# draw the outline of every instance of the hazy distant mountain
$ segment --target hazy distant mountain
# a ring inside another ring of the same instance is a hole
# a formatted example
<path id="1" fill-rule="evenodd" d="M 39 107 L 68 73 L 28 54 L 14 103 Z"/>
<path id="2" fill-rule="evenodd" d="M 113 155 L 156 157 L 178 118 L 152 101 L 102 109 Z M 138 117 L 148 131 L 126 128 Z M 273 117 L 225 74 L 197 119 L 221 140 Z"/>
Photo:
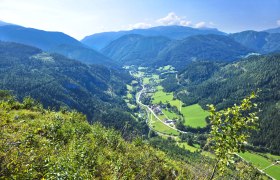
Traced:
<path id="1" fill-rule="evenodd" d="M 111 43 L 103 49 L 100 51 L 115 61 L 122 64 L 146 64 L 154 60 L 158 56 L 159 52 L 167 46 L 171 41 L 171 40 L 165 37 L 148 37 L 140 35 L 131 34 L 129 35 L 125 35 Z"/>
<path id="2" fill-rule="evenodd" d="M 178 68 L 181 68 L 193 61 L 205 60 L 218 61 L 231 61 L 239 58 L 246 55 L 252 51 L 230 38 L 226 36 L 220 35 L 203 35 L 191 36 L 185 39 L 181 40 L 171 40 L 164 37 L 149 37 L 138 35 L 126 35 L 114 41 L 100 51 L 112 59 L 123 65 L 137 64 L 140 65 L 153 65 L 160 66 L 169 64 L 174 66 Z"/>
<path id="3" fill-rule="evenodd" d="M 256 51 L 260 53 L 267 53 L 280 51 L 280 33 L 256 32 L 258 31 L 245 31 L 241 32 L 228 35 L 236 41 L 247 47 Z"/>
<path id="4" fill-rule="evenodd" d="M 265 30 L 265 32 L 272 33 L 280 33 L 280 27 L 276 27 L 278 28 L 273 28 Z"/>
<path id="5" fill-rule="evenodd" d="M 136 29 L 127 31 L 109 32 L 99 33 L 88 36 L 81 40 L 81 42 L 85 44 L 94 49 L 100 50 L 109 44 L 113 41 L 121 37 L 122 36 L 130 34 L 136 34 L 146 36 L 164 36 L 171 39 L 183 39 L 189 36 L 195 35 L 212 34 L 217 34 L 222 35 L 226 34 L 222 32 L 212 28 L 204 28 L 200 29 L 182 26 L 157 26 L 159 27 L 155 27 L 147 29 Z"/>
<path id="6" fill-rule="evenodd" d="M 60 53 L 70 58 L 76 59 L 86 63 L 97 64 L 107 64 L 109 61 L 109 59 L 97 52 L 89 48 L 88 48 L 77 40 L 61 32 L 51 32 L 30 28 L 26 28 L 21 26 L 11 25 L 7 25 L 5 26 L 0 26 L 0 40 L 5 41 L 15 42 L 30 45 L 48 51 Z"/>

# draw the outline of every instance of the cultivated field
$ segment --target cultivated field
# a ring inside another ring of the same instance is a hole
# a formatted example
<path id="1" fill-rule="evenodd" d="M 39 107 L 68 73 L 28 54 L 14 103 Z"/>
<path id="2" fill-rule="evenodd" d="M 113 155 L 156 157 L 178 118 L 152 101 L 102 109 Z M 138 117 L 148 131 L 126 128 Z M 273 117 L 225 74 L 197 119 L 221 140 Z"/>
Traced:
<path id="1" fill-rule="evenodd" d="M 186 125 L 190 126 L 194 128 L 201 127 L 201 128 L 206 127 L 207 123 L 206 123 L 205 119 L 209 114 L 209 112 L 202 109 L 200 105 L 196 104 L 193 105 L 184 107 L 183 106 L 181 112 L 184 116 L 185 120 L 185 125 Z"/>

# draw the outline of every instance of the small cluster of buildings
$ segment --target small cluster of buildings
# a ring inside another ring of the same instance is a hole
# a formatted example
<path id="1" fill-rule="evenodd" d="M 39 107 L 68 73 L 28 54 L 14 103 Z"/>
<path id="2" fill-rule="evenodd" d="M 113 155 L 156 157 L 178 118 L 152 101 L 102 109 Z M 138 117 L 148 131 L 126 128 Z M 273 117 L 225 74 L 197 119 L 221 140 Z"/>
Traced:
<path id="1" fill-rule="evenodd" d="M 160 106 L 158 105 L 151 105 L 150 107 L 156 115 L 163 115 L 163 113 Z M 176 120 L 169 119 L 165 118 L 164 120 L 163 118 L 164 123 L 168 124 L 169 125 L 175 126 Z"/>

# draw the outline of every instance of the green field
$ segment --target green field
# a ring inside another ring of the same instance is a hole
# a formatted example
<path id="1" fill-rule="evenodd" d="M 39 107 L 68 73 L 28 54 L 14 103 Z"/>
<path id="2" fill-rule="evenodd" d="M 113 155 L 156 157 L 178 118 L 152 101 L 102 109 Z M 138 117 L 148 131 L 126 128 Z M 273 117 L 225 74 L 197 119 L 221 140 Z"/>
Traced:
<path id="1" fill-rule="evenodd" d="M 201 127 L 201 128 L 206 127 L 207 123 L 205 119 L 209 114 L 209 112 L 202 109 L 200 105 L 196 104 L 190 106 L 184 107 L 180 107 L 182 106 L 182 102 L 181 101 L 177 99 L 173 100 L 173 93 L 168 93 L 163 91 L 163 87 L 161 86 L 157 86 L 157 91 L 153 94 L 152 99 L 152 103 L 154 104 L 158 104 L 161 102 L 164 104 L 170 103 L 173 106 L 177 107 L 181 112 L 184 116 L 185 120 L 185 124 L 194 128 Z M 163 109 L 163 113 L 170 119 L 178 118 L 178 114 L 177 116 L 176 114 Z"/>
<path id="2" fill-rule="evenodd" d="M 150 83 L 150 78 L 145 77 L 144 79 L 143 77 L 143 84 L 145 85 Z"/>
<path id="3" fill-rule="evenodd" d="M 126 97 L 129 99 L 132 99 L 133 98 L 132 94 L 129 93 L 128 92 Z"/>
<path id="4" fill-rule="evenodd" d="M 178 142 L 178 146 L 185 149 L 191 151 L 189 152 L 194 152 L 198 150 L 199 149 L 193 146 L 188 145 L 186 142 Z"/>
<path id="5" fill-rule="evenodd" d="M 168 118 L 169 119 L 175 119 L 180 117 L 176 114 L 176 113 L 168 111 L 169 110 L 163 109 L 162 111 Z"/>
<path id="6" fill-rule="evenodd" d="M 251 163 L 256 167 L 262 170 L 263 169 L 267 167 L 276 161 L 274 161 L 264 157 L 258 154 L 249 152 L 244 152 L 246 153 L 239 153 L 239 155 L 247 161 Z M 269 167 L 269 168 L 264 170 L 264 172 L 278 180 L 280 180 L 280 164 Z"/>
<path id="7" fill-rule="evenodd" d="M 206 127 L 207 123 L 205 120 L 205 119 L 209 114 L 209 112 L 202 109 L 200 105 L 196 104 L 193 105 L 184 107 L 183 106 L 181 112 L 184 116 L 185 120 L 185 125 L 186 125 L 190 126 L 194 128 L 201 127 Z"/>
<path id="8" fill-rule="evenodd" d="M 170 103 L 172 106 L 176 106 L 179 110 L 182 104 L 182 102 L 181 101 L 177 99 L 173 100 L 173 93 L 168 93 L 163 91 L 163 87 L 161 86 L 157 86 L 157 90 L 153 95 L 152 97 L 153 99 L 152 103 L 155 104 L 159 104 L 161 102 L 164 104 Z"/>
<path id="9" fill-rule="evenodd" d="M 132 91 L 133 89 L 133 87 L 132 86 L 127 84 L 126 86 L 128 91 Z"/>
<path id="10" fill-rule="evenodd" d="M 180 135 L 178 134 L 180 133 L 175 130 L 169 127 L 154 117 L 154 115 L 151 115 L 149 112 L 149 125 L 154 129 L 159 132 L 164 133 L 162 134 L 173 135 Z"/>
<path id="11" fill-rule="evenodd" d="M 170 65 L 165 65 L 167 66 L 160 67 L 156 70 L 162 71 L 162 70 L 166 71 L 171 70 L 171 71 L 175 69 L 174 67 Z"/>

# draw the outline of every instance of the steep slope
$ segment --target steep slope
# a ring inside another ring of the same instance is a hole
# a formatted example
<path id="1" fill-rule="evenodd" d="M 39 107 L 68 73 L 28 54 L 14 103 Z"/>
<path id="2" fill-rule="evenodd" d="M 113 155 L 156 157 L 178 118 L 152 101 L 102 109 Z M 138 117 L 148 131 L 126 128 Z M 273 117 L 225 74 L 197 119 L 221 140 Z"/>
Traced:
<path id="1" fill-rule="evenodd" d="M 46 51 L 53 52 L 61 53 L 67 57 L 76 59 L 86 63 L 93 64 L 107 64 L 110 60 L 101 54 L 93 50 L 88 48 L 84 45 L 75 39 L 63 33 L 59 32 L 51 32 L 30 28 L 26 28 L 21 26 L 11 25 L 5 26 L 0 26 L 0 40 L 20 43 L 32 46 L 37 47 Z"/>
<path id="2" fill-rule="evenodd" d="M 104 48 L 108 45 L 113 41 L 121 37 L 122 36 L 130 34 L 136 34 L 146 36 L 164 36 L 171 39 L 181 39 L 185 38 L 189 36 L 205 34 L 215 34 L 224 35 L 226 34 L 216 29 L 207 28 L 201 29 L 193 28 L 182 26 L 157 26 L 159 27 L 154 27 L 146 29 L 134 29 L 129 31 L 109 32 L 99 33 L 88 36 L 81 40 L 81 42 L 85 44 L 94 49 L 95 49 L 99 50 Z"/>
<path id="3" fill-rule="evenodd" d="M 104 54 L 119 63 L 127 65 L 134 64 L 146 64 L 148 63 L 158 56 L 158 53 L 164 48 L 172 41 L 167 38 L 163 37 L 147 37 L 139 35 L 125 35 L 111 43 L 103 49 L 100 51 Z"/>
<path id="4" fill-rule="evenodd" d="M 193 104 L 198 103 L 206 108 L 206 104 L 215 104 L 220 110 L 239 102 L 243 98 L 253 91 L 260 89 L 261 91 L 258 95 L 257 102 L 261 111 L 259 112 L 260 120 L 260 131 L 251 138 L 251 142 L 256 146 L 259 146 L 267 148 L 272 152 L 280 154 L 280 108 L 279 104 L 280 100 L 280 75 L 280 54 L 274 54 L 276 55 L 258 56 L 252 56 L 246 59 L 232 63 L 227 64 L 223 64 L 207 62 L 197 62 L 189 66 L 178 75 L 180 82 L 181 88 L 177 89 L 176 95 L 187 104 Z"/>
<path id="5" fill-rule="evenodd" d="M 176 41 L 168 46 L 160 52 L 158 58 L 153 63 L 159 66 L 166 65 L 170 64 L 178 68 L 181 68 L 193 61 L 207 60 L 214 61 L 232 61 L 237 59 L 251 52 L 249 49 L 234 41 L 230 38 L 226 36 L 218 35 L 200 35 L 196 36 L 192 36 L 180 41 Z"/>
<path id="6" fill-rule="evenodd" d="M 21 104 L 11 99 L 3 100 L 5 98 L 4 93 L 0 91 L 0 130 L 1 134 L 0 149 L 0 169 L 1 179 L 105 179 L 173 179 L 182 178 L 193 179 L 196 175 L 196 178 L 203 178 L 203 174 L 196 174 L 191 171 L 190 165 L 183 161 L 177 160 L 173 160 L 164 153 L 136 140 L 130 143 L 123 140 L 119 134 L 111 129 L 106 129 L 98 124 L 92 125 L 88 124 L 85 117 L 81 114 L 74 112 L 68 112 L 62 111 L 58 112 L 42 109 L 41 105 L 35 103 L 30 99 Z M 210 166 L 205 164 L 204 168 Z"/>
<path id="7" fill-rule="evenodd" d="M 273 52 L 280 51 L 280 34 L 278 33 L 271 33 L 273 34 L 266 32 L 248 31 L 244 31 L 239 33 L 230 34 L 229 37 L 233 38 L 234 40 L 240 43 L 246 47 L 247 47 L 260 53 L 268 53 Z"/>
<path id="8" fill-rule="evenodd" d="M 123 128 L 125 123 L 131 124 L 130 128 L 137 128 L 141 131 L 145 131 L 144 127 L 139 128 L 137 123 L 126 111 L 127 107 L 121 96 L 125 92 L 126 88 L 125 83 L 131 80 L 129 74 L 124 73 L 101 66 L 93 65 L 92 66 L 86 65 L 74 60 L 68 59 L 63 56 L 56 54 L 51 54 L 44 52 L 39 49 L 15 43 L 8 43 L 0 42 L 0 89 L 11 90 L 20 99 L 26 96 L 30 96 L 42 102 L 46 108 L 47 106 L 59 108 L 61 106 L 75 109 L 86 114 L 90 121 L 97 120 L 101 121 L 104 125 L 116 128 Z"/>

